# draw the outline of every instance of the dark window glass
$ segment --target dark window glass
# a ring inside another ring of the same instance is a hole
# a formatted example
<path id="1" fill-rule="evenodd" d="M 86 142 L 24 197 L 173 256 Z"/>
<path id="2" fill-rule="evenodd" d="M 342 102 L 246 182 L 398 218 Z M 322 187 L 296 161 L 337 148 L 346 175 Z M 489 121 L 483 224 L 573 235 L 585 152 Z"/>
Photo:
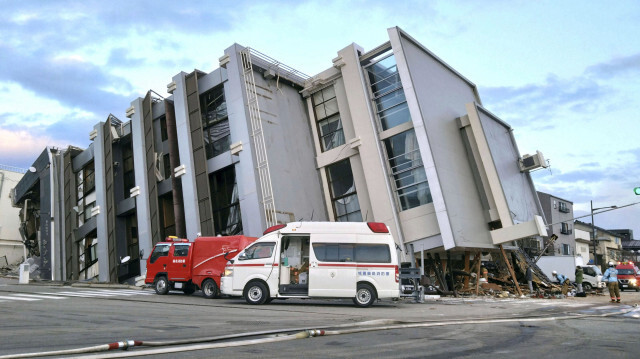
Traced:
<path id="1" fill-rule="evenodd" d="M 184 244 L 178 244 L 174 245 L 174 257 L 184 257 L 188 256 L 189 248 L 191 246 Z"/>
<path id="2" fill-rule="evenodd" d="M 168 140 L 167 126 L 166 121 L 166 116 L 163 115 L 159 120 L 160 121 L 161 139 L 163 142 Z"/>
<path id="3" fill-rule="evenodd" d="M 129 144 L 123 147 L 123 180 L 124 184 L 123 189 L 124 193 L 124 197 L 127 198 L 130 196 L 130 191 L 135 185 L 135 178 L 133 156 L 132 146 L 130 142 Z"/>
<path id="4" fill-rule="evenodd" d="M 327 175 L 335 217 L 337 221 L 362 221 L 362 217 L 352 172 L 349 160 L 348 159 L 333 164 L 327 167 Z"/>
<path id="5" fill-rule="evenodd" d="M 212 158 L 229 150 L 230 142 L 230 132 L 228 119 L 226 102 L 224 94 L 224 87 L 220 85 L 207 92 L 201 96 L 201 109 L 203 132 L 205 146 L 207 158 Z"/>
<path id="6" fill-rule="evenodd" d="M 95 188 L 95 181 L 94 162 L 92 162 L 86 166 L 83 170 L 84 174 L 84 193 L 86 194 L 94 190 Z"/>
<path id="7" fill-rule="evenodd" d="M 635 274 L 633 269 L 617 269 L 619 275 L 633 275 Z"/>
<path id="8" fill-rule="evenodd" d="M 354 244 L 323 243 L 314 243 L 313 246 L 314 253 L 316 257 L 319 261 L 326 262 L 354 262 Z"/>
<path id="9" fill-rule="evenodd" d="M 160 232 L 162 238 L 165 238 L 169 236 L 175 236 L 176 234 L 175 217 L 173 205 L 173 198 L 171 193 L 168 193 L 159 197 L 158 202 L 159 206 L 161 231 Z"/>
<path id="10" fill-rule="evenodd" d="M 424 168 L 414 130 L 409 130 L 384 140 L 386 152 L 389 161 L 389 165 L 394 181 L 396 195 L 402 210 L 409 209 L 432 202 L 432 199 Z"/>
<path id="11" fill-rule="evenodd" d="M 170 245 L 166 245 L 162 244 L 164 245 L 157 245 L 154 249 L 150 257 L 150 263 L 154 263 L 158 258 L 168 256 Z"/>
<path id="12" fill-rule="evenodd" d="M 275 243 L 257 243 L 244 250 L 247 259 L 252 259 L 271 258 L 275 244 Z"/>
<path id="13" fill-rule="evenodd" d="M 125 224 L 126 228 L 127 250 L 127 254 L 131 257 L 131 261 L 139 258 L 139 247 L 137 225 L 137 217 L 135 213 L 126 217 Z"/>
<path id="14" fill-rule="evenodd" d="M 242 221 L 240 209 L 237 184 L 234 166 L 229 166 L 210 175 L 210 180 L 212 204 L 212 210 L 216 234 L 227 235 L 235 235 L 242 234 Z"/>
<path id="15" fill-rule="evenodd" d="M 172 169 L 170 163 L 170 158 L 169 154 L 165 154 L 163 155 L 164 179 L 168 179 L 171 178 Z"/>
<path id="16" fill-rule="evenodd" d="M 389 246 L 384 244 L 356 244 L 355 258 L 357 262 L 374 263 L 391 263 L 391 256 Z"/>

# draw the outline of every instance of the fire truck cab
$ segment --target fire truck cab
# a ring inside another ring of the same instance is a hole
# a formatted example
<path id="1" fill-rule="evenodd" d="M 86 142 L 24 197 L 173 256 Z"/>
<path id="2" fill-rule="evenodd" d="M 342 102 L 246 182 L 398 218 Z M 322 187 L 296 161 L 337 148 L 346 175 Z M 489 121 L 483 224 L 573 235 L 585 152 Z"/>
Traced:
<path id="1" fill-rule="evenodd" d="M 226 236 L 224 237 L 199 237 L 193 242 L 175 237 L 169 237 L 163 242 L 157 243 L 147 261 L 147 271 L 145 279 L 145 284 L 153 284 L 156 293 L 162 295 L 167 294 L 171 289 L 180 290 L 189 295 L 200 289 L 206 298 L 214 298 L 219 295 L 220 277 L 228 260 L 255 240 L 255 237 L 235 236 Z"/>
<path id="2" fill-rule="evenodd" d="M 634 262 L 618 262 L 616 268 L 618 272 L 617 276 L 619 284 L 620 290 L 630 289 L 640 291 L 640 272 L 638 268 Z"/>

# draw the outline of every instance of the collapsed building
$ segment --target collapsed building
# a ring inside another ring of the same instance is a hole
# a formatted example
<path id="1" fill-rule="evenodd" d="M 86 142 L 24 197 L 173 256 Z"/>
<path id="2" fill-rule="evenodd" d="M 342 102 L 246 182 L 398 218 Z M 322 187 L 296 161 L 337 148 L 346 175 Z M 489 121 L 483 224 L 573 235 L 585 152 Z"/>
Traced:
<path id="1" fill-rule="evenodd" d="M 47 148 L 34 164 L 37 171 L 26 173 L 14 190 L 14 205 L 25 209 L 23 237 L 33 255 L 39 255 L 43 280 L 96 280 L 108 282 L 130 282 L 145 270 L 145 262 L 154 244 L 170 234 L 185 237 L 244 234 L 257 237 L 270 225 L 298 220 L 384 222 L 389 226 L 404 260 L 419 268 L 425 279 L 449 291 L 465 278 L 454 279 L 454 270 L 470 273 L 482 262 L 492 257 L 504 258 L 517 252 L 517 241 L 539 244 L 547 234 L 543 213 L 529 171 L 546 166 L 541 154 L 520 156 L 511 126 L 483 107 L 476 85 L 398 27 L 388 29 L 389 40 L 368 52 L 354 43 L 338 51 L 327 70 L 310 77 L 253 49 L 234 44 L 218 59 L 218 68 L 210 72 L 180 72 L 169 81 L 166 98 L 152 91 L 130 103 L 125 122 L 110 114 L 89 133 L 91 144 L 85 149 L 71 147 L 64 149 Z M 512 266 L 510 280 L 515 278 L 519 262 L 507 260 Z M 452 278 L 447 288 L 444 272 Z"/>

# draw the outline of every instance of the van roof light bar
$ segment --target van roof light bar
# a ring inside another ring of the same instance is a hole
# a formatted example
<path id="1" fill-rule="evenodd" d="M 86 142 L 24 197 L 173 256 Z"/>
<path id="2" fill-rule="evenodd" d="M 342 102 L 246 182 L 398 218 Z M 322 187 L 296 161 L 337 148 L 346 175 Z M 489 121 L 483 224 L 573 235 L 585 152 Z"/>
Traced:
<path id="1" fill-rule="evenodd" d="M 379 222 L 367 222 L 368 227 L 370 228 L 372 232 L 377 233 L 389 233 L 388 226 L 387 228 L 386 224 Z"/>
<path id="2" fill-rule="evenodd" d="M 265 235 L 272 232 L 279 230 L 286 227 L 288 225 L 286 224 L 280 224 L 278 225 L 272 226 L 266 229 L 263 233 L 263 235 Z"/>

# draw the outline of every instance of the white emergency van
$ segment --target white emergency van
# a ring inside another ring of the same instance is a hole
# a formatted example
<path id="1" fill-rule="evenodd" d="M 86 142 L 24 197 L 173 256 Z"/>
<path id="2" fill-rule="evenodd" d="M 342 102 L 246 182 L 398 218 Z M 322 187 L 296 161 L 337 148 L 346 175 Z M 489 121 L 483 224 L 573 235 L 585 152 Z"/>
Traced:
<path id="1" fill-rule="evenodd" d="M 230 296 L 243 296 L 249 304 L 265 304 L 276 298 L 352 298 L 356 306 L 367 307 L 371 305 L 379 298 L 400 298 L 398 259 L 395 242 L 385 223 L 369 222 L 294 222 L 268 228 L 262 237 L 239 253 L 234 259 L 228 262 L 221 280 L 221 293 Z"/>

